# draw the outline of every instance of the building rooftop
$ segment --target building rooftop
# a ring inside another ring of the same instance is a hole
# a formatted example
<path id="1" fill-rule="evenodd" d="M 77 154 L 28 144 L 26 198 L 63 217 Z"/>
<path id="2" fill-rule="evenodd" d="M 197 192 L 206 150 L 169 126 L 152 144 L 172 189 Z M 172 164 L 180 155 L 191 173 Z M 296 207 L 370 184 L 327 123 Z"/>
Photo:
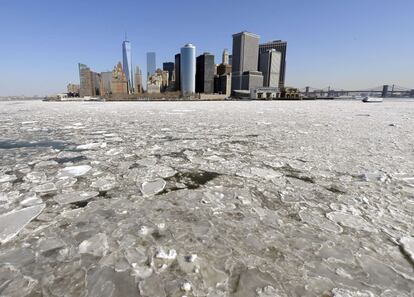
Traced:
<path id="1" fill-rule="evenodd" d="M 256 34 L 246 31 L 242 31 L 242 32 L 234 34 L 233 33 L 233 37 L 240 35 L 249 35 L 253 37 L 260 38 L 260 36 Z"/>

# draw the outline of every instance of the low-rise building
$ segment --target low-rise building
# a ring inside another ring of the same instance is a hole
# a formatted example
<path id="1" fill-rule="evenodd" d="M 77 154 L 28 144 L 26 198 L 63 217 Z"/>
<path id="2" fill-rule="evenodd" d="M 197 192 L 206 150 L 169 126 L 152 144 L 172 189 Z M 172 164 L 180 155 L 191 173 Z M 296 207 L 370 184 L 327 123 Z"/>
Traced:
<path id="1" fill-rule="evenodd" d="M 280 93 L 279 88 L 275 87 L 260 87 L 262 88 L 258 88 L 251 90 L 250 95 L 250 99 L 270 100 L 274 100 L 275 99 L 280 98 Z"/>
<path id="2" fill-rule="evenodd" d="M 111 86 L 112 94 L 121 95 L 127 95 L 128 93 L 128 82 L 125 74 L 122 67 L 122 64 L 119 62 L 114 68 L 112 72 L 112 77 Z"/>
<path id="3" fill-rule="evenodd" d="M 67 86 L 67 93 L 73 97 L 75 96 L 79 96 L 80 86 L 81 85 L 69 83 Z"/>

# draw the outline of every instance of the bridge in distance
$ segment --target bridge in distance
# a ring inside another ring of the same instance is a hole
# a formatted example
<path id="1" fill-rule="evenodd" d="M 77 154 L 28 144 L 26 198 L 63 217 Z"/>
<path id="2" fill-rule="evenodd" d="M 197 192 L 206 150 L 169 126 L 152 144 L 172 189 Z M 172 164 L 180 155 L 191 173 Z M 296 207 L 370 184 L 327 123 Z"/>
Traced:
<path id="1" fill-rule="evenodd" d="M 328 87 L 321 89 L 313 88 L 308 86 L 300 90 L 301 94 L 307 97 L 335 97 L 357 95 L 373 95 L 377 96 L 379 95 L 384 98 L 389 97 L 414 97 L 414 89 L 399 86 L 395 85 L 383 85 L 377 87 L 359 90 L 336 90 Z"/>

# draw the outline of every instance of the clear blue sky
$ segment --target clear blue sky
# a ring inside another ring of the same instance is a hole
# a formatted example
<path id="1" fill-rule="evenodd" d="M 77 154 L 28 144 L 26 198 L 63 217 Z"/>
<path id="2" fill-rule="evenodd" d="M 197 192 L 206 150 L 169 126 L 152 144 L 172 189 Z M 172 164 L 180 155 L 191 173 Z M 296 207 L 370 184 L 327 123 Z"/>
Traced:
<path id="1" fill-rule="evenodd" d="M 111 69 L 122 58 L 121 44 L 126 30 L 132 43 L 133 63 L 146 71 L 145 52 L 155 51 L 157 55 L 157 67 L 161 66 L 163 61 L 173 61 L 174 56 L 184 44 L 190 42 L 196 45 L 198 54 L 208 50 L 216 55 L 216 62 L 220 62 L 222 50 L 232 46 L 232 34 L 245 30 L 261 35 L 261 42 L 277 39 L 288 40 L 287 71 L 287 85 L 301 87 L 306 86 L 348 88 L 372 87 L 386 83 L 393 83 L 406 87 L 414 87 L 414 0 L 408 0 L 184 0 L 161 0 L 153 1 L 131 0 L 118 1 L 78 0 L 65 1 L 55 0 L 4 0 L 0 6 L 0 60 L 2 69 L 0 73 L 0 95 L 43 95 L 65 91 L 67 82 L 79 82 L 77 63 L 82 62 L 99 72 Z"/>

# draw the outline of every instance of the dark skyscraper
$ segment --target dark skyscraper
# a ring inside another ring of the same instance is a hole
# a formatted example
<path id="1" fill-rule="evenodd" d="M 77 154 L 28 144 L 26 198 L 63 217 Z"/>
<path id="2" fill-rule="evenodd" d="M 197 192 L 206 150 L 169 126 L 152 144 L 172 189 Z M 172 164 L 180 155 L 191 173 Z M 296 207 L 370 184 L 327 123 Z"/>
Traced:
<path id="1" fill-rule="evenodd" d="M 241 32 L 233 35 L 233 41 L 232 64 L 232 85 L 231 87 L 232 91 L 237 90 L 242 90 L 242 78 L 244 73 L 251 71 L 255 72 L 254 76 L 256 77 L 258 74 L 256 73 L 258 69 L 258 58 L 259 36 L 255 34 L 247 32 Z M 245 86 L 251 84 L 244 84 Z"/>
<path id="2" fill-rule="evenodd" d="M 173 77 L 174 67 L 174 62 L 167 62 L 163 63 L 163 69 L 164 71 L 168 71 L 169 76 L 168 78 L 168 82 L 170 83 Z"/>
<path id="3" fill-rule="evenodd" d="M 264 53 L 269 50 L 274 49 L 279 52 L 281 53 L 280 75 L 279 82 L 279 88 L 283 88 L 285 85 L 286 64 L 287 41 L 276 40 L 277 41 L 273 41 L 262 44 L 259 45 L 259 51 L 260 53 Z M 260 60 L 259 63 L 260 65 Z"/>
<path id="4" fill-rule="evenodd" d="M 196 93 L 204 93 L 209 94 L 214 93 L 214 80 L 215 68 L 214 55 L 209 53 L 205 53 L 197 57 L 196 62 Z"/>
<path id="5" fill-rule="evenodd" d="M 181 77 L 180 73 L 181 69 L 180 62 L 181 64 L 181 54 L 176 54 L 175 57 L 175 89 L 178 91 L 182 90 L 181 89 Z"/>
<path id="6" fill-rule="evenodd" d="M 147 78 L 154 74 L 155 74 L 156 68 L 156 53 L 154 52 L 148 52 L 147 55 Z"/>

